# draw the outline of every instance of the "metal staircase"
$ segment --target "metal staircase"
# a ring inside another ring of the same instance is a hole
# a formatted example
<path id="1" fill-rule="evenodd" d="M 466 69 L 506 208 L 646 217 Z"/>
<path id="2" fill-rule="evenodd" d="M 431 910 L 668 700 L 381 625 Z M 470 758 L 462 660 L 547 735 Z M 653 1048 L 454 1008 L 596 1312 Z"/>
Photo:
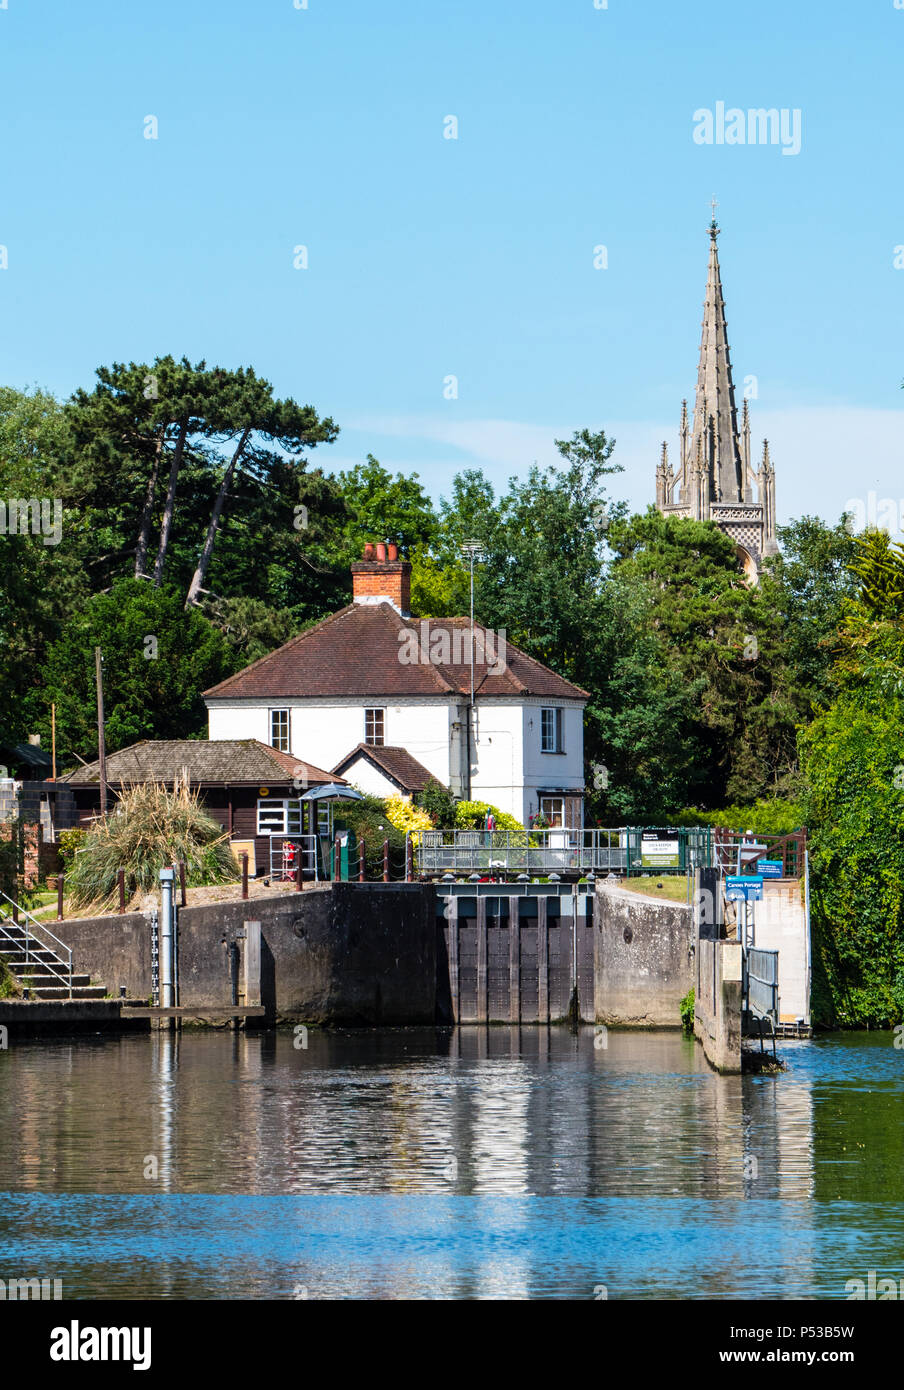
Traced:
<path id="1" fill-rule="evenodd" d="M 0 891 L 0 956 L 11 972 L 34 1000 L 77 1000 L 102 999 L 106 997 L 105 986 L 92 984 L 89 974 L 73 974 L 72 951 L 43 924 Z"/>

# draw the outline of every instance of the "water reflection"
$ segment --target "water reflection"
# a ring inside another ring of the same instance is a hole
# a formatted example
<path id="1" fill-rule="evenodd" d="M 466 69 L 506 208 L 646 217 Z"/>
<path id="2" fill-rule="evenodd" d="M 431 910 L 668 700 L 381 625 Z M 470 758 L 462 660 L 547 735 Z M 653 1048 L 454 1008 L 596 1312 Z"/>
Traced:
<path id="1" fill-rule="evenodd" d="M 9 1193 L 0 1216 L 4 1260 L 40 1264 L 35 1273 L 65 1273 L 67 1296 L 318 1297 L 589 1297 L 603 1283 L 612 1297 L 843 1296 L 844 1280 L 872 1266 L 894 1276 L 902 1245 L 900 1140 L 901 1054 L 875 1036 L 785 1045 L 790 1070 L 780 1078 L 721 1078 L 710 1070 L 697 1046 L 673 1033 L 609 1033 L 607 1048 L 594 1047 L 594 1029 L 474 1028 L 309 1034 L 307 1048 L 296 1048 L 294 1033 L 210 1032 L 18 1043 L 0 1055 L 0 1187 Z"/>

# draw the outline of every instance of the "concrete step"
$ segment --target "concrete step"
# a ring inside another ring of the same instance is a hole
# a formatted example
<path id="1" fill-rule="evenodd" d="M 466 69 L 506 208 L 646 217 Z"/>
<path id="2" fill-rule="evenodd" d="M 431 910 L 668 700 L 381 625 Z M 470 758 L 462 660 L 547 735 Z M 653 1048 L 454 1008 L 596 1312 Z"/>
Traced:
<path id="1" fill-rule="evenodd" d="M 18 947 L 11 951 L 0 951 L 0 954 L 12 971 L 16 964 L 22 960 L 57 960 L 61 958 L 53 951 L 30 951 L 26 952 L 24 947 Z"/>
<path id="2" fill-rule="evenodd" d="M 30 990 L 31 997 L 44 1000 L 62 999 L 70 997 L 70 992 L 67 985 L 39 985 Z M 84 1000 L 97 999 L 104 999 L 106 995 L 105 985 L 78 984 L 72 983 L 71 998 Z"/>
<path id="3" fill-rule="evenodd" d="M 12 973 L 20 977 L 29 975 L 39 977 L 63 974 L 68 976 L 68 963 L 49 961 L 38 961 L 22 959 L 18 962 L 6 961 Z"/>

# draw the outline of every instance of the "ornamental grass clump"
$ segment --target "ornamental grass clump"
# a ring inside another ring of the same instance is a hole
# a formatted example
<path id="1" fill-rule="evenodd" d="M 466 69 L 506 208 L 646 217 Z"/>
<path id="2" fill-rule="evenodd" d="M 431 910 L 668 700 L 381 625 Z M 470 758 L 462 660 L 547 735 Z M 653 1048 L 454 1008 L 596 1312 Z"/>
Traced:
<path id="1" fill-rule="evenodd" d="M 211 817 L 184 783 L 177 782 L 172 789 L 156 783 L 139 784 L 123 792 L 114 809 L 92 827 L 75 857 L 75 863 L 67 878 L 67 888 L 73 906 L 81 908 L 91 905 L 112 906 L 118 891 L 118 870 L 124 870 L 127 895 L 158 890 L 160 869 L 184 861 L 187 886 L 204 886 L 237 880 L 239 868 L 222 827 Z"/>

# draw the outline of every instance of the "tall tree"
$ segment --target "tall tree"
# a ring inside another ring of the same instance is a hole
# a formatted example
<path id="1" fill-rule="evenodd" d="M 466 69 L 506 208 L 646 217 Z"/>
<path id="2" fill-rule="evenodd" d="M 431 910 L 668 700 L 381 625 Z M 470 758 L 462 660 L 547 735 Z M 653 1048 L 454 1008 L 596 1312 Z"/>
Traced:
<path id="1" fill-rule="evenodd" d="M 224 505 L 237 470 L 241 464 L 261 479 L 274 472 L 279 460 L 272 448 L 255 447 L 255 441 L 266 440 L 268 444 L 295 456 L 296 465 L 304 464 L 299 452 L 322 442 L 333 442 L 339 431 L 331 419 L 321 420 L 312 406 L 299 407 L 293 400 L 274 400 L 270 383 L 256 376 L 252 369 L 241 368 L 231 373 L 217 369 L 205 382 L 207 432 L 221 443 L 230 442 L 231 454 L 216 493 L 204 543 L 188 589 L 186 606 L 196 604 L 203 588 L 219 528 Z"/>

